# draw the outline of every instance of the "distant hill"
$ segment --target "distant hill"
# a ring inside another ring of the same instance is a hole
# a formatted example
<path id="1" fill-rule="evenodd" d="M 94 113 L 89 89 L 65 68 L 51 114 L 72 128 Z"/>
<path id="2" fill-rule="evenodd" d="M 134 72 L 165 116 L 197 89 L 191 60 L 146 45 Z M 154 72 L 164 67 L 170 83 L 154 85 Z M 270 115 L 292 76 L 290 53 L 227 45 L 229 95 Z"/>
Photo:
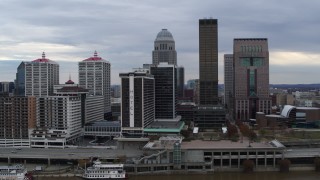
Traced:
<path id="1" fill-rule="evenodd" d="M 270 84 L 270 88 L 287 89 L 320 89 L 320 84 Z M 219 89 L 223 89 L 224 88 L 224 84 L 220 84 L 218 85 Z"/>
<path id="2" fill-rule="evenodd" d="M 270 84 L 270 87 L 274 88 L 287 89 L 320 89 L 320 84 Z"/>

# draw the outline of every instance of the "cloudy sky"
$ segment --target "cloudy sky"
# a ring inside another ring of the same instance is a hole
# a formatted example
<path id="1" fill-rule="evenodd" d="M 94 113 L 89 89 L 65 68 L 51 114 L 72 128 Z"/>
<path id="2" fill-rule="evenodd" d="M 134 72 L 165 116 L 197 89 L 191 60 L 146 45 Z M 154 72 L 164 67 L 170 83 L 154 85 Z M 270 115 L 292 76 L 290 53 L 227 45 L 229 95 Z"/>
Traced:
<path id="1" fill-rule="evenodd" d="M 11 81 L 15 78 L 16 68 L 22 60 L 29 61 L 39 58 L 44 50 L 49 59 L 56 61 L 60 64 L 60 83 L 66 82 L 70 73 L 73 80 L 77 81 L 77 62 L 93 55 L 94 50 L 97 50 L 99 55 L 110 62 L 112 67 L 112 84 L 119 84 L 119 72 L 130 72 L 132 68 L 139 67 L 144 63 L 151 63 L 153 44 L 157 34 L 162 28 L 167 28 L 173 35 L 176 42 L 176 48 L 178 55 L 178 64 L 185 67 L 186 79 L 198 78 L 198 20 L 202 18 L 218 18 L 219 34 L 219 83 L 223 83 L 223 54 L 232 53 L 232 43 L 234 38 L 248 38 L 257 37 L 268 38 L 269 42 L 270 62 L 270 83 L 276 84 L 281 83 L 320 83 L 320 15 L 320 0 L 251 0 L 160 0 L 156 1 L 146 0 L 56 0 L 52 1 L 38 0 L 0 0 L 0 81 Z"/>

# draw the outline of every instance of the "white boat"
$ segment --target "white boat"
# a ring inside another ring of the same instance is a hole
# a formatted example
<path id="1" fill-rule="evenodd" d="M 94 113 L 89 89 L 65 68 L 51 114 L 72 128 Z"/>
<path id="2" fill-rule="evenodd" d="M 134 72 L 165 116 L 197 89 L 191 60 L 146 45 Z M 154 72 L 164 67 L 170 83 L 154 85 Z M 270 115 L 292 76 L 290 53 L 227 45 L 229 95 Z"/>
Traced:
<path id="1" fill-rule="evenodd" d="M 97 160 L 96 162 L 95 160 L 93 166 L 86 168 L 84 174 L 81 176 L 85 179 L 123 179 L 127 178 L 126 172 L 125 172 L 123 164 L 104 164 L 100 162 L 102 161 Z"/>
<path id="2" fill-rule="evenodd" d="M 27 176 L 27 170 L 23 165 L 19 164 L 15 165 L 9 166 L 0 166 L 0 180 L 26 180 L 30 177 Z"/>

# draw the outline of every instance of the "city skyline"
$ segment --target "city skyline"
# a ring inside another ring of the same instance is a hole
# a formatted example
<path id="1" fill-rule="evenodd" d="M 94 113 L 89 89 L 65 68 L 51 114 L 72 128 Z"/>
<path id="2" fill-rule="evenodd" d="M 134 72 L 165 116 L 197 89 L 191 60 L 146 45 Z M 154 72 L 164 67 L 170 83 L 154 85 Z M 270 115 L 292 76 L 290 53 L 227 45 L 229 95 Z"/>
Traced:
<path id="1" fill-rule="evenodd" d="M 179 65 L 184 66 L 186 75 L 185 80 L 199 78 L 198 20 L 207 17 L 219 20 L 218 36 L 219 40 L 219 84 L 223 84 L 223 54 L 232 53 L 232 43 L 234 38 L 268 38 L 270 57 L 270 84 L 287 83 L 319 83 L 315 77 L 319 75 L 320 55 L 318 51 L 320 48 L 318 32 L 320 23 L 316 16 L 320 2 L 314 1 L 308 1 L 308 3 L 287 1 L 257 1 L 249 3 L 245 1 L 231 1 L 219 2 L 203 1 L 199 3 L 195 1 L 183 1 L 179 2 L 163 1 L 159 2 L 135 1 L 114 2 L 110 1 L 95 2 L 87 1 L 64 1 L 46 2 L 33 0 L 28 2 L 18 1 L 1 1 L 0 5 L 4 8 L 0 14 L 2 26 L 0 30 L 0 68 L 1 76 L 0 81 L 14 81 L 16 70 L 21 61 L 31 61 L 38 58 L 44 50 L 48 58 L 59 63 L 61 69 L 60 74 L 60 83 L 68 80 L 70 73 L 73 80 L 77 81 L 77 64 L 97 50 L 101 57 L 111 62 L 111 84 L 120 84 L 119 73 L 129 71 L 145 63 L 152 63 L 152 52 L 155 38 L 158 32 L 163 28 L 167 29 L 174 35 L 178 56 L 177 60 Z"/>

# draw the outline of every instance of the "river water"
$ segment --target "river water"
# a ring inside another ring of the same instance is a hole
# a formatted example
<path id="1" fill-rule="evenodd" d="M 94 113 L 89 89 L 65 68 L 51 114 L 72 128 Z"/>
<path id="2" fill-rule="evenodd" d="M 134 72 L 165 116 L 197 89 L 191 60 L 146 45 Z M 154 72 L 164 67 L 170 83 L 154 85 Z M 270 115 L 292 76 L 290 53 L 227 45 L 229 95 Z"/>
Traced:
<path id="1" fill-rule="evenodd" d="M 320 172 L 310 171 L 302 171 L 300 172 L 291 172 L 287 173 L 273 172 L 258 172 L 250 173 L 228 172 L 217 172 L 212 174 L 198 175 L 193 175 L 195 174 L 189 175 L 150 175 L 130 176 L 128 180 L 320 180 Z M 79 180 L 82 178 L 71 177 L 67 178 L 55 177 L 56 178 L 50 177 L 44 177 L 40 178 L 35 178 L 35 180 Z"/>

